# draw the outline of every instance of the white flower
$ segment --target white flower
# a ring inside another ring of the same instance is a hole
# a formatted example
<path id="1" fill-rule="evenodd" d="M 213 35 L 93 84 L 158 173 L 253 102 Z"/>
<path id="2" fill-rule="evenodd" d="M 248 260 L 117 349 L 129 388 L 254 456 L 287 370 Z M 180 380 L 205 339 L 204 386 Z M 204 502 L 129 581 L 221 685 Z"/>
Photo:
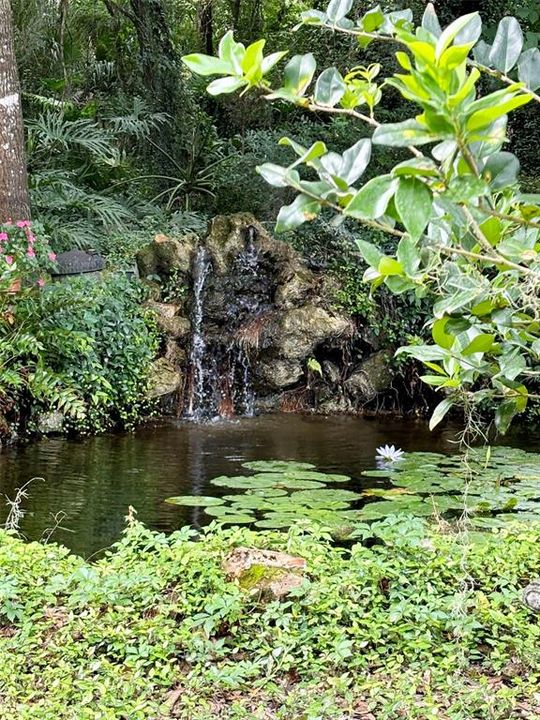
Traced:
<path id="1" fill-rule="evenodd" d="M 377 455 L 377 459 L 381 459 L 385 461 L 392 462 L 398 461 L 403 457 L 404 453 L 401 449 L 397 448 L 393 445 L 386 445 L 379 447 L 376 451 Z"/>

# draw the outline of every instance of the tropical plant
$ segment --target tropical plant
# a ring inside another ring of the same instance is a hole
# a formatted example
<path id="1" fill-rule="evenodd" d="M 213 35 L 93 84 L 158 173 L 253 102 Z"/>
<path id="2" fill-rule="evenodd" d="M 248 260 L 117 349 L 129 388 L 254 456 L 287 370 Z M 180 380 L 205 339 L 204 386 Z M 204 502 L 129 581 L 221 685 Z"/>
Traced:
<path id="1" fill-rule="evenodd" d="M 141 285 L 118 273 L 98 281 L 82 278 L 46 286 L 41 293 L 24 298 L 18 303 L 17 318 L 22 327 L 31 328 L 39 349 L 40 362 L 76 392 L 84 411 L 67 418 L 67 427 L 80 432 L 98 432 L 115 426 L 130 427 L 151 409 L 145 395 L 151 363 L 157 350 L 157 334 L 153 320 L 140 305 L 146 294 Z M 41 407 L 46 410 L 50 409 L 46 400 L 38 397 Z"/>
<path id="2" fill-rule="evenodd" d="M 184 63 L 201 76 L 219 75 L 206 88 L 211 95 L 253 90 L 274 101 L 285 102 L 320 113 L 345 115 L 374 130 L 371 139 L 361 138 L 344 153 L 331 152 L 321 140 L 306 147 L 285 136 L 281 142 L 296 151 L 297 160 L 287 166 L 264 164 L 258 170 L 268 183 L 279 188 L 291 188 L 298 193 L 293 203 L 280 209 L 276 230 L 288 230 L 316 217 L 325 208 L 374 229 L 383 231 L 395 240 L 395 252 L 385 253 L 368 241 L 358 240 L 358 247 L 368 265 L 365 277 L 376 288 L 384 283 L 395 294 L 412 293 L 431 302 L 433 344 L 406 346 L 401 351 L 422 361 L 430 371 L 422 379 L 445 395 L 432 416 L 431 427 L 439 423 L 454 404 L 471 408 L 490 401 L 496 407 L 495 424 L 504 433 L 515 414 L 524 411 L 532 394 L 529 389 L 540 362 L 540 314 L 539 197 L 521 192 L 518 183 L 519 161 L 504 149 L 508 114 L 531 101 L 540 102 L 540 52 L 536 46 L 523 51 L 523 34 L 517 19 L 507 16 L 499 23 L 492 46 L 481 40 L 482 22 L 478 12 L 459 17 L 443 29 L 431 4 L 427 6 L 420 25 L 415 25 L 411 10 L 384 12 L 379 6 L 358 16 L 352 14 L 353 0 L 332 0 L 326 9 L 302 12 L 300 26 L 314 26 L 352 37 L 362 50 L 376 41 L 394 44 L 400 71 L 382 79 L 379 65 L 359 66 L 342 73 L 335 66 L 321 71 L 312 85 L 317 69 L 313 54 L 296 55 L 286 65 L 281 86 L 271 82 L 268 75 L 286 54 L 279 51 L 264 57 L 264 39 L 246 46 L 235 41 L 231 32 L 222 37 L 217 58 L 199 54 L 185 56 Z M 419 107 L 419 113 L 401 123 L 380 123 L 375 112 L 388 87 L 399 91 L 403 98 Z M 358 185 L 369 164 L 373 147 L 401 148 L 406 155 L 387 173 Z M 501 89 L 483 91 L 480 78 L 496 79 Z M 427 154 L 418 148 L 431 146 Z"/>

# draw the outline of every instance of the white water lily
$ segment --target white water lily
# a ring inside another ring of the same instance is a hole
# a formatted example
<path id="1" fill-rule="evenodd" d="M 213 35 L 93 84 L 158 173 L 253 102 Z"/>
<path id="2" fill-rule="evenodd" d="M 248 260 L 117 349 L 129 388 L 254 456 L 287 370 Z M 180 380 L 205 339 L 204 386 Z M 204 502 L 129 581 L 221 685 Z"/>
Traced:
<path id="1" fill-rule="evenodd" d="M 403 456 L 405 452 L 398 448 L 393 445 L 387 445 L 379 447 L 376 451 L 378 457 L 376 458 L 391 462 L 399 461 Z"/>

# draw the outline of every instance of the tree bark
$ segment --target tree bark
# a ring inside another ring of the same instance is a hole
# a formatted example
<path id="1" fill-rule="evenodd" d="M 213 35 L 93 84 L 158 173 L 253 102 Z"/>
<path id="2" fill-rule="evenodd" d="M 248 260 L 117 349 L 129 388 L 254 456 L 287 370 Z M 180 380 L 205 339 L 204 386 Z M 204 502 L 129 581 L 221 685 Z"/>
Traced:
<path id="1" fill-rule="evenodd" d="M 28 219 L 30 214 L 24 134 L 19 80 L 14 48 L 12 13 L 9 0 L 0 0 L 0 221 Z"/>
<path id="2" fill-rule="evenodd" d="M 200 0 L 200 4 L 198 10 L 198 27 L 201 47 L 204 53 L 210 55 L 214 55 L 213 42 L 213 0 Z"/>

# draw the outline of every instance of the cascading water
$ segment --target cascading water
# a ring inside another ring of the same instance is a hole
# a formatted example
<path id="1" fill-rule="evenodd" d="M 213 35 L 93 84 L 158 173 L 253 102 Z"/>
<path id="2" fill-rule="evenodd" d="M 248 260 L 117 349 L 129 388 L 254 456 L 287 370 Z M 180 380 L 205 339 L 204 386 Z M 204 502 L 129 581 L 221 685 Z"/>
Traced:
<path id="1" fill-rule="evenodd" d="M 186 416 L 197 421 L 219 417 L 229 417 L 237 415 L 253 416 L 255 411 L 255 394 L 251 377 L 250 344 L 246 340 L 246 335 L 269 304 L 268 292 L 261 266 L 260 251 L 256 244 L 257 236 L 256 229 L 250 225 L 244 232 L 244 247 L 225 274 L 213 273 L 211 256 L 208 248 L 200 247 L 193 262 L 192 334 L 189 361 L 189 381 Z"/>
<path id="2" fill-rule="evenodd" d="M 201 419 L 204 414 L 205 398 L 205 365 L 204 367 L 206 343 L 203 324 L 204 316 L 204 295 L 206 280 L 211 268 L 211 262 L 208 252 L 205 247 L 199 247 L 193 265 L 193 307 L 191 316 L 192 328 L 192 333 L 189 359 L 190 365 L 190 378 L 189 399 L 187 413 L 188 417 L 195 419 Z"/>

